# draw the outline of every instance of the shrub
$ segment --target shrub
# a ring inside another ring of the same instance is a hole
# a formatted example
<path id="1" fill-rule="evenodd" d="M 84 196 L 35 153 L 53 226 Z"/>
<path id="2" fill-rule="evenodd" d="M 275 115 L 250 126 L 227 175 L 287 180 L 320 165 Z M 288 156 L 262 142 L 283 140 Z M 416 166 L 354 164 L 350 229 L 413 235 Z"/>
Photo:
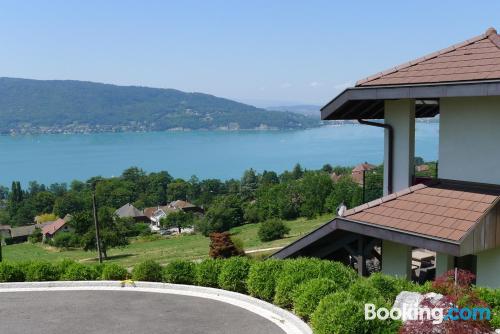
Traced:
<path id="1" fill-rule="evenodd" d="M 43 236 L 42 232 L 40 228 L 35 228 L 31 235 L 29 235 L 28 240 L 29 242 L 33 244 L 41 242 L 43 238 Z"/>
<path id="2" fill-rule="evenodd" d="M 352 284 L 347 291 L 353 300 L 361 302 L 370 302 L 374 300 L 378 300 L 383 297 L 380 292 L 366 279 L 360 279 Z"/>
<path id="3" fill-rule="evenodd" d="M 90 280 L 94 280 L 98 278 L 98 274 L 96 270 L 93 266 L 84 265 L 79 263 L 73 263 L 67 267 L 65 271 L 61 275 L 61 280 L 74 281 Z"/>
<path id="4" fill-rule="evenodd" d="M 247 281 L 248 292 L 253 296 L 270 302 L 274 299 L 276 285 L 276 281 L 282 269 L 284 261 L 282 260 L 269 259 L 264 261 L 255 262 L 251 265 Z"/>
<path id="5" fill-rule="evenodd" d="M 261 223 L 258 232 L 259 239 L 264 242 L 266 241 L 270 241 L 283 238 L 287 234 L 290 232 L 290 227 L 286 226 L 284 222 L 278 219 L 271 219 Z"/>
<path id="6" fill-rule="evenodd" d="M 102 266 L 102 270 L 101 277 L 103 280 L 123 280 L 127 278 L 128 274 L 127 270 L 123 267 L 117 264 L 112 263 L 108 263 Z"/>
<path id="7" fill-rule="evenodd" d="M 209 287 L 219 287 L 218 282 L 218 278 L 222 265 L 222 261 L 217 259 L 205 259 L 195 267 L 195 281 L 197 285 Z"/>
<path id="8" fill-rule="evenodd" d="M 162 282 L 162 267 L 156 262 L 152 260 L 147 260 L 141 263 L 140 263 L 133 268 L 132 275 L 133 280 L 140 281 Z"/>
<path id="9" fill-rule="evenodd" d="M 194 284 L 195 280 L 195 264 L 189 261 L 183 260 L 174 260 L 168 264 L 164 269 L 164 281 L 168 283 L 182 284 L 186 284 L 190 285 Z"/>
<path id="10" fill-rule="evenodd" d="M 373 286 L 386 300 L 390 301 L 394 301 L 396 297 L 400 292 L 398 283 L 398 279 L 392 276 L 387 275 L 380 273 L 373 273 L 368 279 L 369 284 Z"/>
<path id="11" fill-rule="evenodd" d="M 317 308 L 311 316 L 311 323 L 315 334 L 329 334 L 333 333 L 340 334 L 363 333 L 397 333 L 401 323 L 388 320 L 383 321 L 374 319 L 367 322 L 364 317 L 364 302 L 358 301 L 354 299 L 346 292 L 342 291 L 327 296 L 321 300 Z M 382 306 L 387 307 L 382 301 L 378 301 L 377 306 Z"/>
<path id="12" fill-rule="evenodd" d="M 17 265 L 12 264 L 4 262 L 0 262 L 0 282 L 23 282 L 25 279 L 25 275 L 22 269 Z"/>
<path id="13" fill-rule="evenodd" d="M 52 238 L 51 242 L 55 247 L 67 249 L 70 248 L 76 248 L 81 247 L 82 243 L 81 238 L 77 235 L 75 233 L 67 232 L 61 232 L 57 234 Z"/>
<path id="14" fill-rule="evenodd" d="M 250 262 L 247 258 L 243 257 L 234 257 L 223 261 L 223 262 L 220 274 L 218 280 L 219 286 L 223 289 L 243 293 L 247 292 L 246 281 L 248 275 L 250 266 Z"/>
<path id="15" fill-rule="evenodd" d="M 321 278 L 313 279 L 301 284 L 297 289 L 294 295 L 293 302 L 294 310 L 297 315 L 305 319 L 307 319 L 316 309 L 321 300 L 325 297 L 337 291 L 337 284 L 333 280 Z"/>
<path id="16" fill-rule="evenodd" d="M 222 233 L 211 233 L 210 238 L 211 242 L 210 243 L 209 256 L 212 258 L 229 258 L 235 256 L 243 255 L 245 253 L 240 249 L 238 249 L 231 239 L 230 235 L 227 231 Z"/>
<path id="17" fill-rule="evenodd" d="M 60 271 L 58 267 L 53 265 L 48 262 L 39 261 L 35 261 L 26 265 L 25 268 L 26 281 L 57 281 L 60 276 Z"/>
<path id="18" fill-rule="evenodd" d="M 357 279 L 357 274 L 351 269 L 338 262 L 324 260 L 305 258 L 298 258 L 300 259 L 285 260 L 282 272 L 276 283 L 276 291 L 274 301 L 278 306 L 289 308 L 292 306 L 293 295 L 296 288 L 302 283 L 315 278 L 325 278 L 332 279 L 337 285 L 339 289 L 344 289 Z"/>

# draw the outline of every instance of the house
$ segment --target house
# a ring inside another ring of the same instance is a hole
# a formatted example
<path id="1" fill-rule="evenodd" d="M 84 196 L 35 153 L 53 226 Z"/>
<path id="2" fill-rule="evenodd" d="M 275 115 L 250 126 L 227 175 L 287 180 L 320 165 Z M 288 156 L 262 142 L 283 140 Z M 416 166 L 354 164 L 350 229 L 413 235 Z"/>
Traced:
<path id="1" fill-rule="evenodd" d="M 154 231 L 159 231 L 161 226 L 160 227 L 160 222 L 162 218 L 166 217 L 169 213 L 174 212 L 181 210 L 185 212 L 191 212 L 199 215 L 204 213 L 203 208 L 197 206 L 189 202 L 181 200 L 176 200 L 164 206 L 151 207 L 144 209 L 144 215 L 150 219 L 151 223 L 151 229 Z"/>
<path id="2" fill-rule="evenodd" d="M 11 237 L 10 233 L 11 227 L 10 225 L 4 225 L 0 224 L 0 243 L 3 244 L 4 244 L 6 238 L 10 238 Z"/>
<path id="3" fill-rule="evenodd" d="M 36 225 L 28 225 L 26 226 L 14 227 L 10 229 L 10 235 L 12 244 L 13 243 L 20 243 L 25 242 L 29 239 L 28 238 L 35 230 L 37 228 Z"/>
<path id="4" fill-rule="evenodd" d="M 357 183 L 362 186 L 364 185 L 364 181 L 365 173 L 369 171 L 373 170 L 377 167 L 376 166 L 366 162 L 358 165 L 354 167 L 351 173 L 351 178 Z"/>
<path id="5" fill-rule="evenodd" d="M 47 224 L 45 224 L 41 227 L 43 239 L 44 241 L 53 238 L 57 233 L 64 232 L 72 232 L 74 229 L 67 224 L 68 221 L 65 216 L 65 220 L 60 218 L 53 222 L 51 222 Z"/>
<path id="6" fill-rule="evenodd" d="M 428 165 L 426 164 L 421 164 L 423 165 L 417 165 L 415 168 L 417 173 L 418 172 L 428 172 L 430 169 Z"/>
<path id="7" fill-rule="evenodd" d="M 119 217 L 120 218 L 132 218 L 137 222 L 148 222 L 149 218 L 144 214 L 144 212 L 138 209 L 131 204 L 127 203 L 115 211 L 115 215 Z"/>
<path id="8" fill-rule="evenodd" d="M 306 256 L 335 259 L 346 262 L 351 261 L 361 274 L 367 274 L 367 261 L 375 258 L 381 261 L 381 272 L 407 278 L 416 273 L 412 269 L 415 248 L 435 252 L 432 269 L 437 275 L 454 268 L 463 268 L 475 273 L 477 286 L 500 287 L 500 186 L 500 43 L 500 35 L 491 27 L 485 33 L 445 49 L 358 81 L 355 87 L 346 89 L 321 109 L 322 120 L 356 120 L 363 125 L 378 127 L 385 132 L 384 149 L 384 196 L 373 201 L 347 210 L 343 216 L 335 218 L 321 227 L 274 254 L 275 258 Z M 415 119 L 439 115 L 439 167 L 437 179 L 414 185 Z"/>

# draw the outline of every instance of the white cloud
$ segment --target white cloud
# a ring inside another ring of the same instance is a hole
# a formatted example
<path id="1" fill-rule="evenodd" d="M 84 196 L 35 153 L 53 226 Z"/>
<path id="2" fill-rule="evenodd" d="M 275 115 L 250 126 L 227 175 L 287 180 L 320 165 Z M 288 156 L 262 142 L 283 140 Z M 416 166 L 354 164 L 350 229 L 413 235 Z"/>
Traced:
<path id="1" fill-rule="evenodd" d="M 350 87 L 354 86 L 354 84 L 350 81 L 346 81 L 348 82 L 341 83 L 334 85 L 334 88 L 337 90 L 343 90 Z"/>
<path id="2" fill-rule="evenodd" d="M 319 86 L 321 85 L 320 83 L 316 81 L 313 81 L 309 83 L 309 86 L 314 88 Z"/>
<path id="3" fill-rule="evenodd" d="M 281 88 L 286 88 L 284 89 L 289 88 L 293 85 L 292 84 L 288 82 L 284 82 L 286 83 L 281 84 Z"/>

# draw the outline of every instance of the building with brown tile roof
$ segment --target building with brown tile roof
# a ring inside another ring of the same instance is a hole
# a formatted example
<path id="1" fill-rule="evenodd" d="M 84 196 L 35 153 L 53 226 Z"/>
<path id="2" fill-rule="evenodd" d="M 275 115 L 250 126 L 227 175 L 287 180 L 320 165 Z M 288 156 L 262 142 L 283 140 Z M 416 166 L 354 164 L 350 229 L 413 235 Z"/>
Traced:
<path id="1" fill-rule="evenodd" d="M 61 232 L 70 232 L 74 230 L 68 225 L 66 220 L 61 218 L 58 218 L 57 220 L 48 224 L 46 224 L 41 227 L 43 238 L 44 240 L 52 238 L 58 233 Z"/>
<path id="2" fill-rule="evenodd" d="M 412 270 L 412 248 L 423 248 L 436 253 L 433 270 L 439 274 L 456 267 L 473 271 L 477 277 L 477 285 L 500 288 L 500 278 L 496 272 L 500 265 L 500 132 L 500 36 L 495 29 L 490 28 L 485 33 L 426 56 L 358 81 L 355 87 L 348 88 L 321 109 L 322 120 L 357 120 L 360 124 L 380 128 L 384 133 L 384 174 L 383 197 L 355 208 L 350 208 L 344 214 L 274 254 L 278 258 L 302 256 L 314 256 L 338 260 L 355 266 L 361 275 L 367 273 L 367 262 L 374 258 L 378 260 L 384 273 L 409 278 L 416 275 Z M 437 181 L 429 183 L 415 176 L 415 118 L 439 116 L 439 148 Z"/>

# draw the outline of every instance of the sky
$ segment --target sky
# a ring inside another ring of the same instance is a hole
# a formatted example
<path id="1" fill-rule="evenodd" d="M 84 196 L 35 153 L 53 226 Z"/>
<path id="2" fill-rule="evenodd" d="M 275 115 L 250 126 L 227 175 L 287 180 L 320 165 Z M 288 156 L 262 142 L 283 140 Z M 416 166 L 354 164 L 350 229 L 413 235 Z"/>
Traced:
<path id="1" fill-rule="evenodd" d="M 178 89 L 190 92 L 203 92 L 261 106 L 308 104 L 323 105 L 345 88 L 354 85 L 357 80 L 415 58 L 483 33 L 490 26 L 500 28 L 500 1 L 367 1 L 221 0 L 143 1 L 113 0 L 100 1 L 88 0 L 0 1 L 0 76 L 39 79 L 66 79 Z"/>

